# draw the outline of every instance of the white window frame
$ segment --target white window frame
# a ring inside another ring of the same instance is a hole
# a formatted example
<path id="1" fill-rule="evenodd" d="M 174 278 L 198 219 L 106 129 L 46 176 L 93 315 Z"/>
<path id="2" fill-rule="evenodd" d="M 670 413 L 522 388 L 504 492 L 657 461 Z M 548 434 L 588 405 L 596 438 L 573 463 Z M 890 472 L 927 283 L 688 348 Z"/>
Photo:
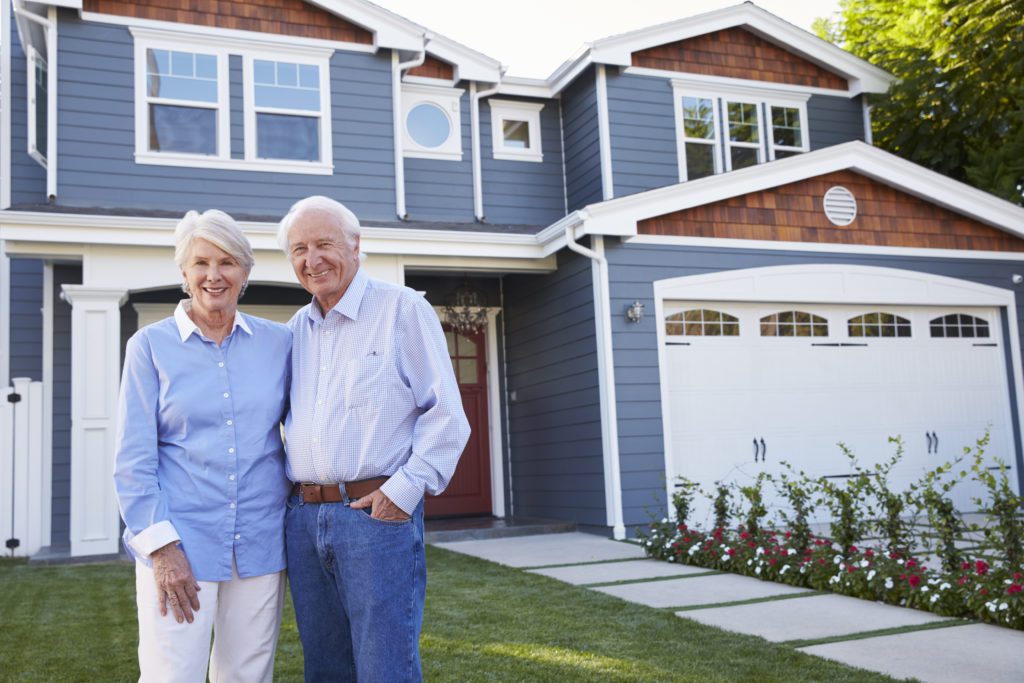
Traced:
<path id="1" fill-rule="evenodd" d="M 704 144 L 712 148 L 713 169 L 713 176 L 722 172 L 722 129 L 720 113 L 719 94 L 710 92 L 688 89 L 682 92 L 677 90 L 674 94 L 678 169 L 680 181 L 685 181 L 689 180 L 686 159 L 686 144 L 690 142 Z M 699 99 L 709 99 L 712 103 L 712 109 L 714 133 L 714 139 L 709 141 L 705 138 L 687 138 L 685 134 L 683 102 L 684 96 Z"/>
<path id="2" fill-rule="evenodd" d="M 135 163 L 149 165 L 322 175 L 333 175 L 330 90 L 330 58 L 334 51 L 333 47 L 278 45 L 268 48 L 266 43 L 231 36 L 191 35 L 173 31 L 132 26 L 130 31 L 134 39 L 135 81 Z M 174 50 L 214 55 L 217 59 L 218 96 L 216 105 L 190 101 L 158 100 L 162 103 L 193 107 L 208 107 L 217 111 L 217 153 L 213 155 L 150 151 L 148 104 L 153 100 L 148 97 L 146 53 L 148 49 Z M 253 100 L 252 59 L 312 64 L 319 65 L 321 96 L 321 159 L 317 162 L 289 160 L 259 159 L 255 158 L 255 111 L 250 105 Z M 230 56 L 242 57 L 243 101 L 243 158 L 233 158 L 231 150 Z"/>
<path id="3" fill-rule="evenodd" d="M 810 137 L 808 128 L 807 101 L 812 95 L 808 92 L 780 92 L 773 88 L 764 88 L 726 83 L 709 83 L 705 81 L 681 78 L 671 80 L 674 100 L 677 156 L 680 182 L 686 182 L 685 139 L 682 114 L 682 97 L 695 97 L 713 100 L 716 130 L 715 159 L 715 174 L 732 170 L 731 147 L 739 147 L 751 149 L 755 146 L 750 143 L 733 143 L 729 139 L 727 108 L 729 102 L 755 105 L 758 118 L 758 164 L 775 159 L 774 139 L 765 131 L 770 131 L 770 106 L 780 106 L 799 109 L 802 138 L 800 148 L 781 147 L 777 149 L 805 152 L 810 150 Z"/>
<path id="4" fill-rule="evenodd" d="M 461 116 L 461 99 L 465 91 L 461 89 L 445 86 L 403 82 L 401 86 L 402 110 L 401 124 L 403 141 L 403 156 L 407 158 L 417 158 L 461 161 L 463 157 Z M 447 116 L 452 129 L 449 138 L 440 146 L 433 148 L 424 147 L 416 142 L 409 133 L 407 124 L 408 116 L 412 109 L 421 104 L 432 104 L 440 108 Z"/>
<path id="5" fill-rule="evenodd" d="M 45 169 L 48 163 L 46 156 L 39 149 L 37 143 L 38 132 L 36 123 L 37 119 L 37 108 L 41 106 L 48 110 L 48 101 L 38 103 L 36 95 L 36 65 L 41 62 L 47 69 L 47 92 L 49 88 L 49 73 L 46 58 L 37 51 L 34 46 L 28 44 L 26 57 L 27 69 L 26 73 L 27 85 L 27 153 Z M 43 136 L 48 135 L 48 131 L 43 131 Z M 49 126 L 49 115 L 47 121 Z"/>
<path id="6" fill-rule="evenodd" d="M 541 103 L 488 99 L 490 108 L 492 141 L 492 155 L 494 159 L 516 161 L 543 162 L 541 126 L 540 114 L 545 105 Z M 525 149 L 505 146 L 503 122 L 507 120 L 525 121 L 528 127 L 529 148 Z"/>
<path id="7" fill-rule="evenodd" d="M 806 100 L 799 101 L 771 99 L 765 99 L 763 116 L 765 123 L 764 128 L 767 134 L 769 160 L 775 161 L 776 157 L 776 150 L 803 153 L 810 151 Z M 800 119 L 801 146 L 790 146 L 776 145 L 774 141 L 773 119 L 771 111 L 772 107 L 780 107 L 797 109 Z"/>
<path id="8" fill-rule="evenodd" d="M 249 52 L 241 56 L 243 60 L 244 156 L 246 163 L 254 163 L 266 166 L 272 165 L 274 170 L 293 173 L 315 173 L 325 170 L 333 174 L 332 152 L 333 148 L 331 126 L 330 70 L 329 59 L 325 57 L 314 58 L 275 51 L 265 53 Z M 254 64 L 256 60 L 291 63 L 318 67 L 320 98 L 320 111 L 283 109 L 255 106 Z M 294 115 L 305 117 L 319 117 L 320 159 L 316 161 L 308 161 L 285 159 L 266 159 L 257 157 L 257 113 L 268 113 Z"/>

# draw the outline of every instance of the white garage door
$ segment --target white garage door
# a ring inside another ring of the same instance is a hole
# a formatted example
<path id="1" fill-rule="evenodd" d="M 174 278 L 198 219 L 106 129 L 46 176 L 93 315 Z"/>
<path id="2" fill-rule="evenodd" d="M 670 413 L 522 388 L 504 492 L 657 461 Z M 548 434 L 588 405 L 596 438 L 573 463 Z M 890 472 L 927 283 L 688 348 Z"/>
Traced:
<path id="1" fill-rule="evenodd" d="M 814 477 L 847 475 L 852 471 L 836 443 L 846 443 L 864 466 L 885 460 L 895 451 L 888 437 L 902 436 L 906 450 L 901 466 L 894 473 L 894 484 L 902 488 L 925 472 L 957 456 L 988 429 L 992 435 L 988 453 L 1013 463 L 1005 353 L 997 308 L 957 308 L 665 301 L 664 308 L 671 459 L 676 474 L 698 481 L 707 491 L 718 481 L 749 482 L 760 472 L 780 473 L 782 460 Z M 959 485 L 954 496 L 961 509 L 971 509 L 976 489 Z"/>

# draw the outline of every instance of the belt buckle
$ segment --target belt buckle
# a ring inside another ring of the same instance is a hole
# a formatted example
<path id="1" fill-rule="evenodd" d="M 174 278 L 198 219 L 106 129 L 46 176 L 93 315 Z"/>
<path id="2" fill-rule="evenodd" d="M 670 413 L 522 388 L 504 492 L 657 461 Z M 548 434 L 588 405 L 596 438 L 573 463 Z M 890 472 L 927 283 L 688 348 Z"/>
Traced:
<path id="1" fill-rule="evenodd" d="M 322 489 L 321 485 L 310 482 L 302 482 L 300 490 L 300 495 L 304 503 L 323 503 L 323 498 Z"/>

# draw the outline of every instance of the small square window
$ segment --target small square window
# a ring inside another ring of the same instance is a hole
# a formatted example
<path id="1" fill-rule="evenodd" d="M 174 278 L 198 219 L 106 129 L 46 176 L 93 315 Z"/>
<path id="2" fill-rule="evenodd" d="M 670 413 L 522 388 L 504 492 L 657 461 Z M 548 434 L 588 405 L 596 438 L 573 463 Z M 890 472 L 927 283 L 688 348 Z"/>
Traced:
<path id="1" fill-rule="evenodd" d="M 543 160 L 541 136 L 541 121 L 540 114 L 544 106 L 540 103 L 493 99 L 488 101 L 490 108 L 493 158 L 501 160 L 528 161 L 539 162 Z"/>

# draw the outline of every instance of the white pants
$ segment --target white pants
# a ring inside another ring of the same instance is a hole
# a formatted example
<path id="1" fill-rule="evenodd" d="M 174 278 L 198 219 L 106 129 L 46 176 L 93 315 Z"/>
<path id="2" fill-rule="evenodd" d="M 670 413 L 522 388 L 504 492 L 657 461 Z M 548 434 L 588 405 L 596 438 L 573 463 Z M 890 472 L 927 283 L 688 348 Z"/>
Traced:
<path id="1" fill-rule="evenodd" d="M 140 683 L 201 683 L 206 681 L 208 661 L 210 681 L 214 683 L 255 683 L 272 681 L 275 655 L 284 596 L 285 571 L 249 578 L 240 578 L 233 563 L 231 580 L 222 582 L 199 582 L 200 609 L 194 613 L 194 623 L 177 622 L 170 607 L 166 616 L 160 616 L 156 586 L 152 568 L 136 563 L 136 582 L 139 634 Z M 215 635 L 211 654 L 210 646 L 211 631 Z"/>

